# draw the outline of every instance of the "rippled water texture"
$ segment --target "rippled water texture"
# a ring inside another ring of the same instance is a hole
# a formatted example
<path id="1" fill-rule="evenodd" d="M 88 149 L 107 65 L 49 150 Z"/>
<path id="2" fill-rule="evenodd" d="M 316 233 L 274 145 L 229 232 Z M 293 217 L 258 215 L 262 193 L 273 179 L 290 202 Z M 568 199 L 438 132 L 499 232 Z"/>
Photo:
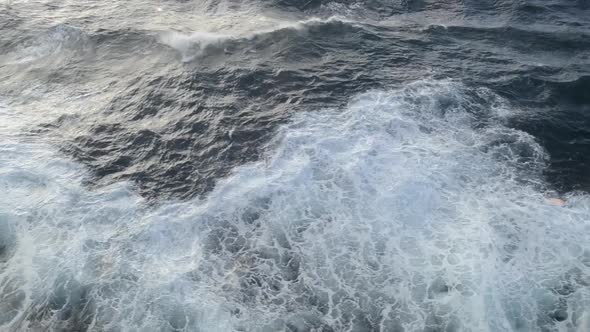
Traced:
<path id="1" fill-rule="evenodd" d="M 15 1 L 0 1 L 0 331 L 590 331 L 590 4 L 586 1 L 363 1 L 285 0 L 213 1 Z"/>

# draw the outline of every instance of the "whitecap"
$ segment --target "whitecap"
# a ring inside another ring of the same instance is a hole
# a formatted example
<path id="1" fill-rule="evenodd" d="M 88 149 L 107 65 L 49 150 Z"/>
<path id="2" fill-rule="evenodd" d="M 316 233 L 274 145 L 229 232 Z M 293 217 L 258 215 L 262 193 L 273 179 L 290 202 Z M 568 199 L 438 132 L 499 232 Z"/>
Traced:
<path id="1" fill-rule="evenodd" d="M 294 114 L 291 122 L 281 128 L 264 161 L 240 166 L 205 198 L 182 202 L 162 202 L 153 209 L 124 182 L 92 191 L 83 186 L 84 170 L 40 143 L 4 142 L 0 147 L 0 189 L 0 230 L 11 229 L 0 240 L 12 253 L 0 265 L 0 293 L 2 308 L 1 327 L 23 330 L 49 329 L 230 331 L 321 330 L 490 331 L 585 330 L 590 304 L 590 198 L 585 194 L 570 194 L 565 206 L 548 205 L 540 172 L 545 166 L 547 155 L 534 137 L 503 125 L 512 107 L 486 89 L 470 89 L 454 82 L 418 82 L 397 90 L 368 92 L 353 98 L 346 108 Z"/>

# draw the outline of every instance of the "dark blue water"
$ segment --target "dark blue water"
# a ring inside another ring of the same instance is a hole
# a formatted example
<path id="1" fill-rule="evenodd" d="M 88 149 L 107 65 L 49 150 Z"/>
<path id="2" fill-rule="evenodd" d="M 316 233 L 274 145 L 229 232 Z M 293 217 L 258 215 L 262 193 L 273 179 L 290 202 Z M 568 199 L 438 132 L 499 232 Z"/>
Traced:
<path id="1" fill-rule="evenodd" d="M 22 331 L 590 331 L 590 1 L 324 1 L 320 0 L 75 2 L 75 1 L 5 1 L 0 7 L 0 330 Z"/>

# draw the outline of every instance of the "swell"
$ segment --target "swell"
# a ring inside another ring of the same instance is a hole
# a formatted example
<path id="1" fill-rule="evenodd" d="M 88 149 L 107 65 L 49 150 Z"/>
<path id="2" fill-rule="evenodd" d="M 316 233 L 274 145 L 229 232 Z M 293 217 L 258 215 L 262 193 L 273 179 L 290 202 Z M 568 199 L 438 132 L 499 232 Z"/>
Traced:
<path id="1" fill-rule="evenodd" d="M 276 127 L 298 111 L 343 105 L 351 95 L 372 89 L 400 86 L 405 82 L 428 77 L 440 79 L 458 77 L 471 86 L 488 86 L 528 112 L 513 122 L 516 127 L 540 136 L 554 160 L 547 172 L 549 182 L 561 191 L 588 190 L 586 168 L 587 142 L 582 138 L 586 132 L 570 120 L 578 113 L 585 125 L 586 113 L 578 111 L 588 105 L 583 77 L 588 75 L 587 59 L 582 56 L 590 47 L 588 35 L 582 32 L 569 33 L 512 27 L 487 27 L 402 24 L 392 26 L 330 18 L 283 23 L 269 29 L 211 34 L 145 31 L 132 29 L 87 31 L 68 25 L 54 26 L 44 33 L 27 39 L 13 50 L 15 60 L 29 54 L 29 62 L 8 66 L 5 74 L 12 84 L 0 89 L 3 95 L 22 100 L 23 107 L 29 103 L 48 104 L 24 94 L 32 80 L 53 90 L 56 98 L 78 85 L 81 77 L 96 86 L 97 95 L 80 95 L 91 107 L 64 101 L 55 106 L 66 109 L 64 116 L 44 126 L 46 134 L 58 136 L 62 149 L 94 170 L 95 178 L 88 183 L 101 185 L 127 179 L 134 181 L 146 198 L 159 196 L 187 198 L 204 194 L 214 187 L 214 179 L 225 176 L 237 165 L 257 160 Z M 556 128 L 559 135 L 549 134 L 539 128 Z M 574 79 L 572 87 L 560 84 Z M 514 37 L 505 42 L 506 33 Z M 34 69 L 26 69 L 34 62 Z"/>

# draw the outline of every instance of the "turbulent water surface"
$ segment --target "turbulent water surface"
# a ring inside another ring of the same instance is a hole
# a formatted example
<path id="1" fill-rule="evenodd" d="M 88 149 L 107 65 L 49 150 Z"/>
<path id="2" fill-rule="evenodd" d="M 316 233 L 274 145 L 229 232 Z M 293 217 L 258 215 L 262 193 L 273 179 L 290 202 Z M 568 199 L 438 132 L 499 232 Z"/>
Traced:
<path id="1" fill-rule="evenodd" d="M 583 0 L 135 0 L 126 1 L 0 0 L 0 331 L 476 331 L 590 331 L 590 2 Z"/>

